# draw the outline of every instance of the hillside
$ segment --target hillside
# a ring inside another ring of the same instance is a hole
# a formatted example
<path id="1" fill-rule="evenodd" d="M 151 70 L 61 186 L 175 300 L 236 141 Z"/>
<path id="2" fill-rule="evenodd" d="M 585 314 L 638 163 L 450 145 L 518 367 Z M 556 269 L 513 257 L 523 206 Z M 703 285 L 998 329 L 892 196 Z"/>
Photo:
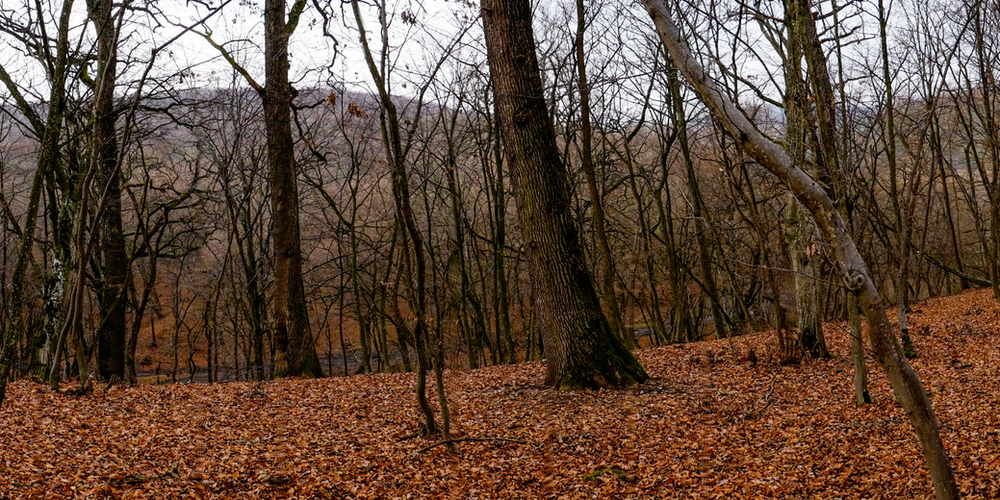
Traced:
<path id="1" fill-rule="evenodd" d="M 870 363 L 873 406 L 855 409 L 846 330 L 843 324 L 829 324 L 826 333 L 835 358 L 779 367 L 768 335 L 640 350 L 638 355 L 653 379 L 639 388 L 621 391 L 558 392 L 541 386 L 541 363 L 447 372 L 447 385 L 459 437 L 493 439 L 463 442 L 453 457 L 440 447 L 421 452 L 436 441 L 414 435 L 418 419 L 411 396 L 413 375 L 398 374 L 312 380 L 284 380 L 264 384 L 170 385 L 116 388 L 80 397 L 54 394 L 38 383 L 16 383 L 0 416 L 0 498 L 184 498 L 440 498 L 931 498 L 930 484 L 914 434 L 875 365 Z M 911 317 L 918 356 L 913 362 L 935 405 L 963 493 L 968 498 L 1000 497 L 1000 346 L 1000 307 L 985 290 L 917 303 Z"/>

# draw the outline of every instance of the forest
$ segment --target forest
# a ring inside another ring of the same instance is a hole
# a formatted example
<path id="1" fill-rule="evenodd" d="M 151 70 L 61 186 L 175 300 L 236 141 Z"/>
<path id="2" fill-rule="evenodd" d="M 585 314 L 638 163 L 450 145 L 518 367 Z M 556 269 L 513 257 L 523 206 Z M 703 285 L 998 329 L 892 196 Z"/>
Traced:
<path id="1" fill-rule="evenodd" d="M 0 0 L 0 498 L 1000 498 L 1000 386 L 1000 197 L 1000 3 L 990 0 L 341 0 Z"/>

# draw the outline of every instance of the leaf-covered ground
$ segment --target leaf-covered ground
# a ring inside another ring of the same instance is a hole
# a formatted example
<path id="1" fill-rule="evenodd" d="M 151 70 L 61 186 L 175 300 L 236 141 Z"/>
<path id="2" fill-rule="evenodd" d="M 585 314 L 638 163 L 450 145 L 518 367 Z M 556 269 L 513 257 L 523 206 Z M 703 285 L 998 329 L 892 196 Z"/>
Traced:
<path id="1" fill-rule="evenodd" d="M 854 404 L 848 337 L 844 325 L 831 324 L 826 331 L 835 358 L 778 368 L 770 336 L 756 335 L 734 340 L 645 349 L 638 354 L 653 379 L 638 388 L 621 391 L 558 392 L 541 386 L 541 363 L 446 373 L 457 437 L 505 439 L 460 443 L 456 456 L 439 447 L 420 453 L 435 439 L 414 436 L 418 420 L 411 394 L 413 376 L 399 374 L 253 384 L 175 385 L 117 388 L 80 397 L 55 394 L 37 383 L 16 382 L 0 414 L 0 498 L 847 498 L 930 498 L 932 491 L 915 436 L 874 363 L 870 363 L 872 406 L 858 409 Z M 985 290 L 918 304 L 911 317 L 918 356 L 913 362 L 935 405 L 963 492 L 968 498 L 1000 498 L 1000 308 Z M 759 362 L 751 364 L 750 348 Z"/>

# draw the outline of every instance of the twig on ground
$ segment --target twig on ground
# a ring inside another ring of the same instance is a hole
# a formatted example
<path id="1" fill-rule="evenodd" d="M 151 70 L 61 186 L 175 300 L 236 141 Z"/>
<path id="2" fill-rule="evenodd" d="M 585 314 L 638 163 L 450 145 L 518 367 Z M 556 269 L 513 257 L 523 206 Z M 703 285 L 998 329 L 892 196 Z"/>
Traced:
<path id="1" fill-rule="evenodd" d="M 763 412 L 766 409 L 771 405 L 773 395 L 777 376 L 780 370 L 774 370 L 770 383 L 768 391 L 763 401 L 763 405 L 759 408 L 753 408 L 743 416 L 745 419 L 752 420 L 758 418 Z"/>

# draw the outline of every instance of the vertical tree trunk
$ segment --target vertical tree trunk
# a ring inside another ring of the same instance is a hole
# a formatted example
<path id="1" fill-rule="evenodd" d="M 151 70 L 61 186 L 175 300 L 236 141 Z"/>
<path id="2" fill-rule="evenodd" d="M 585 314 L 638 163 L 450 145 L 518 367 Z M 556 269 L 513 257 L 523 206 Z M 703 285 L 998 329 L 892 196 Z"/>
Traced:
<path id="1" fill-rule="evenodd" d="M 359 247 L 356 227 L 354 223 L 354 218 L 357 212 L 356 205 L 352 211 L 352 217 L 349 232 L 350 247 L 349 264 L 351 280 L 351 288 L 355 319 L 358 325 L 362 350 L 360 370 L 366 374 L 372 372 L 371 361 L 371 321 L 364 313 L 357 258 Z M 352 194 L 352 203 L 356 204 L 356 199 Z"/>
<path id="2" fill-rule="evenodd" d="M 42 191 L 47 172 L 56 168 L 60 159 L 60 141 L 66 102 L 66 81 L 68 74 L 69 32 L 73 0 L 65 0 L 60 12 L 56 51 L 56 59 L 51 77 L 51 87 L 47 117 L 44 124 L 37 120 L 31 120 L 41 138 L 39 149 L 37 165 L 28 199 L 25 222 L 22 228 L 14 268 L 9 276 L 10 289 L 6 299 L 5 328 L 0 336 L 0 406 L 5 399 L 7 384 L 14 366 L 17 343 L 23 334 L 22 313 L 23 309 L 25 277 L 31 257 Z M 5 81 L 9 81 L 5 69 L 2 75 Z"/>
<path id="3" fill-rule="evenodd" d="M 699 181 L 690 155 L 684 155 L 684 162 L 687 175 L 687 185 L 691 197 L 692 215 L 695 221 L 696 229 L 696 238 L 699 254 L 699 264 L 701 271 L 704 291 L 710 302 L 711 312 L 715 330 L 716 338 L 721 339 L 728 337 L 726 318 L 720 304 L 720 297 L 712 267 L 711 244 L 711 229 L 710 216 L 701 193 Z M 680 106 L 674 106 L 674 113 L 683 112 Z M 686 126 L 678 128 L 679 133 L 686 133 Z M 678 119 L 676 123 L 686 123 L 686 119 Z"/>
<path id="4" fill-rule="evenodd" d="M 687 186 L 691 197 L 692 213 L 696 226 L 696 237 L 699 253 L 699 263 L 702 273 L 702 287 L 710 302 L 712 316 L 717 338 L 727 338 L 727 318 L 720 305 L 720 299 L 714 275 L 712 270 L 710 233 L 711 229 L 710 215 L 705 206 L 696 174 L 687 131 L 687 119 L 680 90 L 680 82 L 676 72 L 668 72 L 668 85 L 671 98 L 671 119 L 677 134 L 681 149 L 681 156 L 687 176 Z"/>
<path id="5" fill-rule="evenodd" d="M 848 288 L 857 295 L 868 322 L 869 336 L 875 354 L 919 439 L 938 500 L 959 499 L 959 490 L 939 430 L 939 426 L 928 396 L 914 371 L 905 357 L 885 313 L 884 303 L 869 275 L 868 268 L 833 201 L 819 184 L 808 175 L 780 147 L 763 136 L 708 75 L 683 41 L 661 0 L 641 0 L 652 18 L 661 41 L 670 57 L 707 106 L 714 117 L 749 155 L 770 171 L 810 210 L 824 238 L 833 248 Z"/>
<path id="6" fill-rule="evenodd" d="M 614 333 L 629 348 L 637 347 L 635 339 L 631 332 L 625 332 L 621 310 L 618 302 L 614 284 L 616 275 L 615 265 L 605 230 L 605 220 L 604 201 L 598 186 L 592 151 L 592 139 L 590 97 L 590 91 L 588 83 L 584 39 L 586 25 L 584 0 L 576 0 L 577 20 L 577 29 L 575 42 L 579 85 L 581 122 L 580 129 L 581 146 L 580 150 L 582 167 L 585 174 L 592 205 L 592 219 L 600 262 L 601 287 L 608 320 Z"/>
<path id="7" fill-rule="evenodd" d="M 791 196 L 788 203 L 788 240 L 797 300 L 799 338 L 802 349 L 814 357 L 824 357 L 828 356 L 822 331 L 822 320 L 819 307 L 817 258 L 819 247 L 814 240 L 815 229 L 812 222 L 799 214 L 798 201 Z M 785 2 L 788 37 L 785 104 L 787 112 L 786 139 L 789 155 L 796 164 L 804 164 L 806 156 L 806 136 L 812 135 L 807 120 L 806 104 L 807 88 L 802 78 L 802 61 L 809 50 L 807 21 L 810 17 L 808 1 L 793 0 Z M 817 72 L 816 64 L 814 60 L 810 65 L 810 74 Z M 826 151 L 814 151 L 817 156 Z M 816 105 L 818 115 L 822 106 Z M 827 162 L 819 160 L 819 165 Z M 823 69 L 825 74 L 825 58 Z"/>
<path id="8" fill-rule="evenodd" d="M 789 335 L 787 312 L 781 300 L 781 290 L 774 272 L 776 266 L 772 256 L 770 242 L 764 226 L 764 219 L 760 212 L 754 187 L 747 167 L 746 162 L 740 162 L 740 169 L 746 183 L 754 225 L 758 236 L 758 247 L 761 254 L 764 267 L 765 280 L 774 298 L 772 302 L 775 314 L 776 323 L 775 327 L 777 335 L 781 363 L 790 363 L 794 358 L 794 341 Z"/>
<path id="9" fill-rule="evenodd" d="M 418 359 L 418 377 L 416 390 L 418 403 L 425 418 L 425 430 L 429 433 L 436 433 L 438 429 L 433 412 L 426 397 L 426 374 L 433 366 L 435 353 L 428 344 L 429 328 L 426 317 L 428 309 L 426 301 L 426 262 L 423 236 L 418 226 L 412 209 L 406 158 L 402 144 L 401 129 L 397 109 L 386 86 L 387 76 L 379 70 L 370 49 L 358 1 L 352 0 L 351 5 L 366 63 L 377 89 L 381 111 L 380 116 L 382 140 L 387 162 L 391 171 L 393 197 L 401 239 L 402 259 L 408 270 L 411 257 L 415 268 L 415 281 L 409 280 L 413 311 L 417 321 L 413 332 Z M 379 5 L 381 38 L 384 48 L 388 45 L 388 29 L 385 6 Z M 446 402 L 442 391 L 439 395 L 442 403 Z M 445 404 L 441 409 L 442 413 L 449 412 Z"/>
<path id="10" fill-rule="evenodd" d="M 841 134 L 841 152 L 838 156 L 838 166 L 830 169 L 838 176 L 834 187 L 839 199 L 838 208 L 849 229 L 853 227 L 853 194 L 848 180 L 850 176 L 846 165 L 850 165 L 847 128 L 847 102 L 845 93 L 846 83 L 844 71 L 842 48 L 840 33 L 839 9 L 835 0 L 831 6 L 833 13 L 836 47 L 838 75 L 838 89 L 841 99 L 840 107 L 841 125 L 845 130 Z M 868 387 L 867 368 L 863 344 L 862 330 L 856 295 L 846 290 L 847 319 L 851 329 L 851 346 L 854 376 L 856 401 L 858 405 L 871 403 Z M 830 119 L 832 122 L 834 116 L 831 111 Z"/>
<path id="11" fill-rule="evenodd" d="M 686 294 L 682 287 L 681 280 L 682 271 L 680 259 L 677 252 L 673 219 L 673 206 L 672 194 L 670 190 L 668 158 L 669 150 L 659 152 L 661 176 L 656 204 L 659 218 L 660 234 L 665 246 L 666 265 L 669 270 L 669 278 L 671 301 L 670 326 L 670 333 L 667 342 L 684 342 L 692 340 L 693 336 L 688 318 L 686 303 Z"/>
<path id="12" fill-rule="evenodd" d="M 841 173 L 837 142 L 835 99 L 825 53 L 822 46 L 810 0 L 797 0 L 799 5 L 796 11 L 801 24 L 800 31 L 803 55 L 807 63 L 807 71 L 813 91 L 815 116 L 817 123 L 815 130 L 816 140 L 819 144 L 816 153 L 818 170 L 817 176 L 832 185 L 828 190 L 838 201 L 838 208 L 841 212 L 841 216 L 845 217 L 846 184 Z M 822 313 L 815 320 L 816 341 L 815 355 L 826 358 L 830 356 L 825 340 Z M 818 258 L 813 258 L 811 263 L 813 276 L 819 277 Z M 820 311 L 818 299 L 815 305 L 816 311 Z"/>
<path id="13" fill-rule="evenodd" d="M 662 151 L 660 156 L 663 188 L 665 195 L 663 206 L 666 224 L 663 228 L 664 240 L 668 242 L 667 249 L 671 283 L 672 301 L 671 327 L 674 331 L 673 340 L 694 341 L 696 325 L 692 324 L 688 303 L 681 281 L 682 271 L 682 261 L 679 254 L 674 234 L 672 193 L 670 189 L 667 151 Z M 671 122 L 677 133 L 677 139 L 680 144 L 682 157 L 685 166 L 692 161 L 683 100 L 678 73 L 675 69 L 667 72 L 671 108 L 670 113 Z"/>
<path id="14" fill-rule="evenodd" d="M 448 154 L 446 171 L 447 183 L 451 201 L 452 216 L 455 233 L 456 246 L 455 251 L 457 256 L 460 276 L 460 318 L 469 318 L 471 325 L 469 329 L 469 338 L 474 340 L 473 344 L 481 347 L 483 341 L 488 340 L 486 329 L 486 321 L 482 303 L 475 294 L 470 280 L 466 256 L 462 197 L 459 189 L 457 177 L 458 159 L 453 137 L 458 116 L 458 107 L 452 114 L 450 122 L 445 124 L 445 130 Z M 469 362 L 470 368 L 476 368 L 474 360 L 479 355 L 470 349 L 469 354 Z M 491 360 L 495 365 L 497 361 L 495 353 L 497 349 L 503 349 L 499 344 L 495 349 L 491 344 Z M 471 319 L 469 315 L 469 309 L 471 305 Z"/>
<path id="15" fill-rule="evenodd" d="M 323 375 L 311 332 L 304 289 L 300 235 L 298 191 L 291 127 L 292 88 L 289 83 L 288 41 L 298 22 L 298 17 L 305 5 L 305 0 L 297 0 L 286 23 L 286 2 L 282 0 L 266 0 L 264 8 L 265 28 L 265 65 L 266 87 L 263 93 L 272 215 L 272 231 L 274 242 L 274 334 L 276 353 L 274 361 L 276 375 L 319 377 Z"/>
<path id="16" fill-rule="evenodd" d="M 896 278 L 895 289 L 898 305 L 898 319 L 907 356 L 910 357 L 913 349 L 908 333 L 907 314 L 909 307 L 909 254 L 910 220 L 903 213 L 899 196 L 896 145 L 895 117 L 893 85 L 888 52 L 887 16 L 883 1 L 878 0 L 878 8 L 883 76 L 886 95 L 886 124 L 885 137 L 889 174 L 890 195 L 895 219 L 895 229 L 899 262 L 899 267 Z"/>
<path id="17" fill-rule="evenodd" d="M 824 343 L 820 342 L 822 325 L 818 303 L 819 299 L 817 292 L 818 276 L 815 259 L 818 246 L 813 240 L 814 226 L 800 211 L 799 203 L 794 196 L 790 196 L 787 204 L 788 218 L 788 228 L 786 232 L 796 294 L 797 315 L 799 332 L 799 345 L 811 357 L 824 357 Z"/>
<path id="18" fill-rule="evenodd" d="M 994 298 L 1000 301 L 1000 133 L 995 112 L 997 90 L 992 58 L 985 48 L 989 35 L 983 25 L 983 10 L 989 7 L 977 4 L 973 7 L 975 43 L 982 97 L 983 115 L 986 122 L 985 127 L 992 166 L 992 182 L 987 176 L 985 168 L 979 169 L 990 206 L 990 240 L 988 246 L 984 240 L 984 258 L 989 272 Z M 973 105 L 970 98 L 970 107 Z M 974 94 L 970 91 L 970 97 Z"/>
<path id="19" fill-rule="evenodd" d="M 488 205 L 490 212 L 487 216 L 492 234 L 491 238 L 493 298 L 493 307 L 497 344 L 503 346 L 503 362 L 508 364 L 516 362 L 517 356 L 510 323 L 510 311 L 506 264 L 506 213 L 507 195 L 504 180 L 503 155 L 501 141 L 496 118 L 495 102 L 485 110 L 480 112 L 485 123 L 485 136 L 478 140 L 483 176 L 487 180 L 488 198 L 492 195 L 492 203 Z M 489 90 L 484 90 L 485 100 L 489 105 Z M 484 288 L 488 285 L 484 282 Z"/>
<path id="20" fill-rule="evenodd" d="M 529 0 L 489 0 L 482 3 L 482 14 L 492 83 L 521 219 L 529 265 L 538 297 L 535 305 L 541 310 L 546 334 L 544 344 L 547 362 L 547 384 L 562 388 L 595 387 L 618 387 L 644 382 L 648 377 L 633 355 L 614 334 L 602 311 L 591 277 L 587 270 L 579 240 L 569 208 L 570 203 L 566 170 L 559 158 L 553 126 L 545 105 L 531 22 L 531 8 Z"/>
<path id="21" fill-rule="evenodd" d="M 650 293 L 650 314 L 652 318 L 652 339 L 656 345 L 667 340 L 666 327 L 662 313 L 658 287 L 659 281 L 656 276 L 655 267 L 656 256 L 652 248 L 652 239 L 651 226 L 646 215 L 647 205 L 639 189 L 635 167 L 634 158 L 629 143 L 630 138 L 626 136 L 623 140 L 624 154 L 619 153 L 620 158 L 627 168 L 628 176 L 628 184 L 635 202 L 639 225 L 638 229 L 642 243 L 643 259 L 643 264 Z"/>
<path id="22" fill-rule="evenodd" d="M 99 374 L 102 379 L 123 381 L 125 376 L 126 320 L 125 280 L 128 273 L 128 264 L 122 225 L 121 174 L 118 168 L 118 147 L 115 122 L 114 95 L 116 83 L 118 29 L 112 11 L 112 0 L 89 0 L 88 7 L 90 20 L 94 25 L 98 39 L 98 73 L 95 81 L 94 112 L 94 130 L 92 140 L 93 161 L 99 162 L 96 178 L 97 184 L 106 198 L 104 210 L 100 214 L 99 241 L 102 279 L 99 286 L 101 319 L 97 335 L 97 349 Z"/>

